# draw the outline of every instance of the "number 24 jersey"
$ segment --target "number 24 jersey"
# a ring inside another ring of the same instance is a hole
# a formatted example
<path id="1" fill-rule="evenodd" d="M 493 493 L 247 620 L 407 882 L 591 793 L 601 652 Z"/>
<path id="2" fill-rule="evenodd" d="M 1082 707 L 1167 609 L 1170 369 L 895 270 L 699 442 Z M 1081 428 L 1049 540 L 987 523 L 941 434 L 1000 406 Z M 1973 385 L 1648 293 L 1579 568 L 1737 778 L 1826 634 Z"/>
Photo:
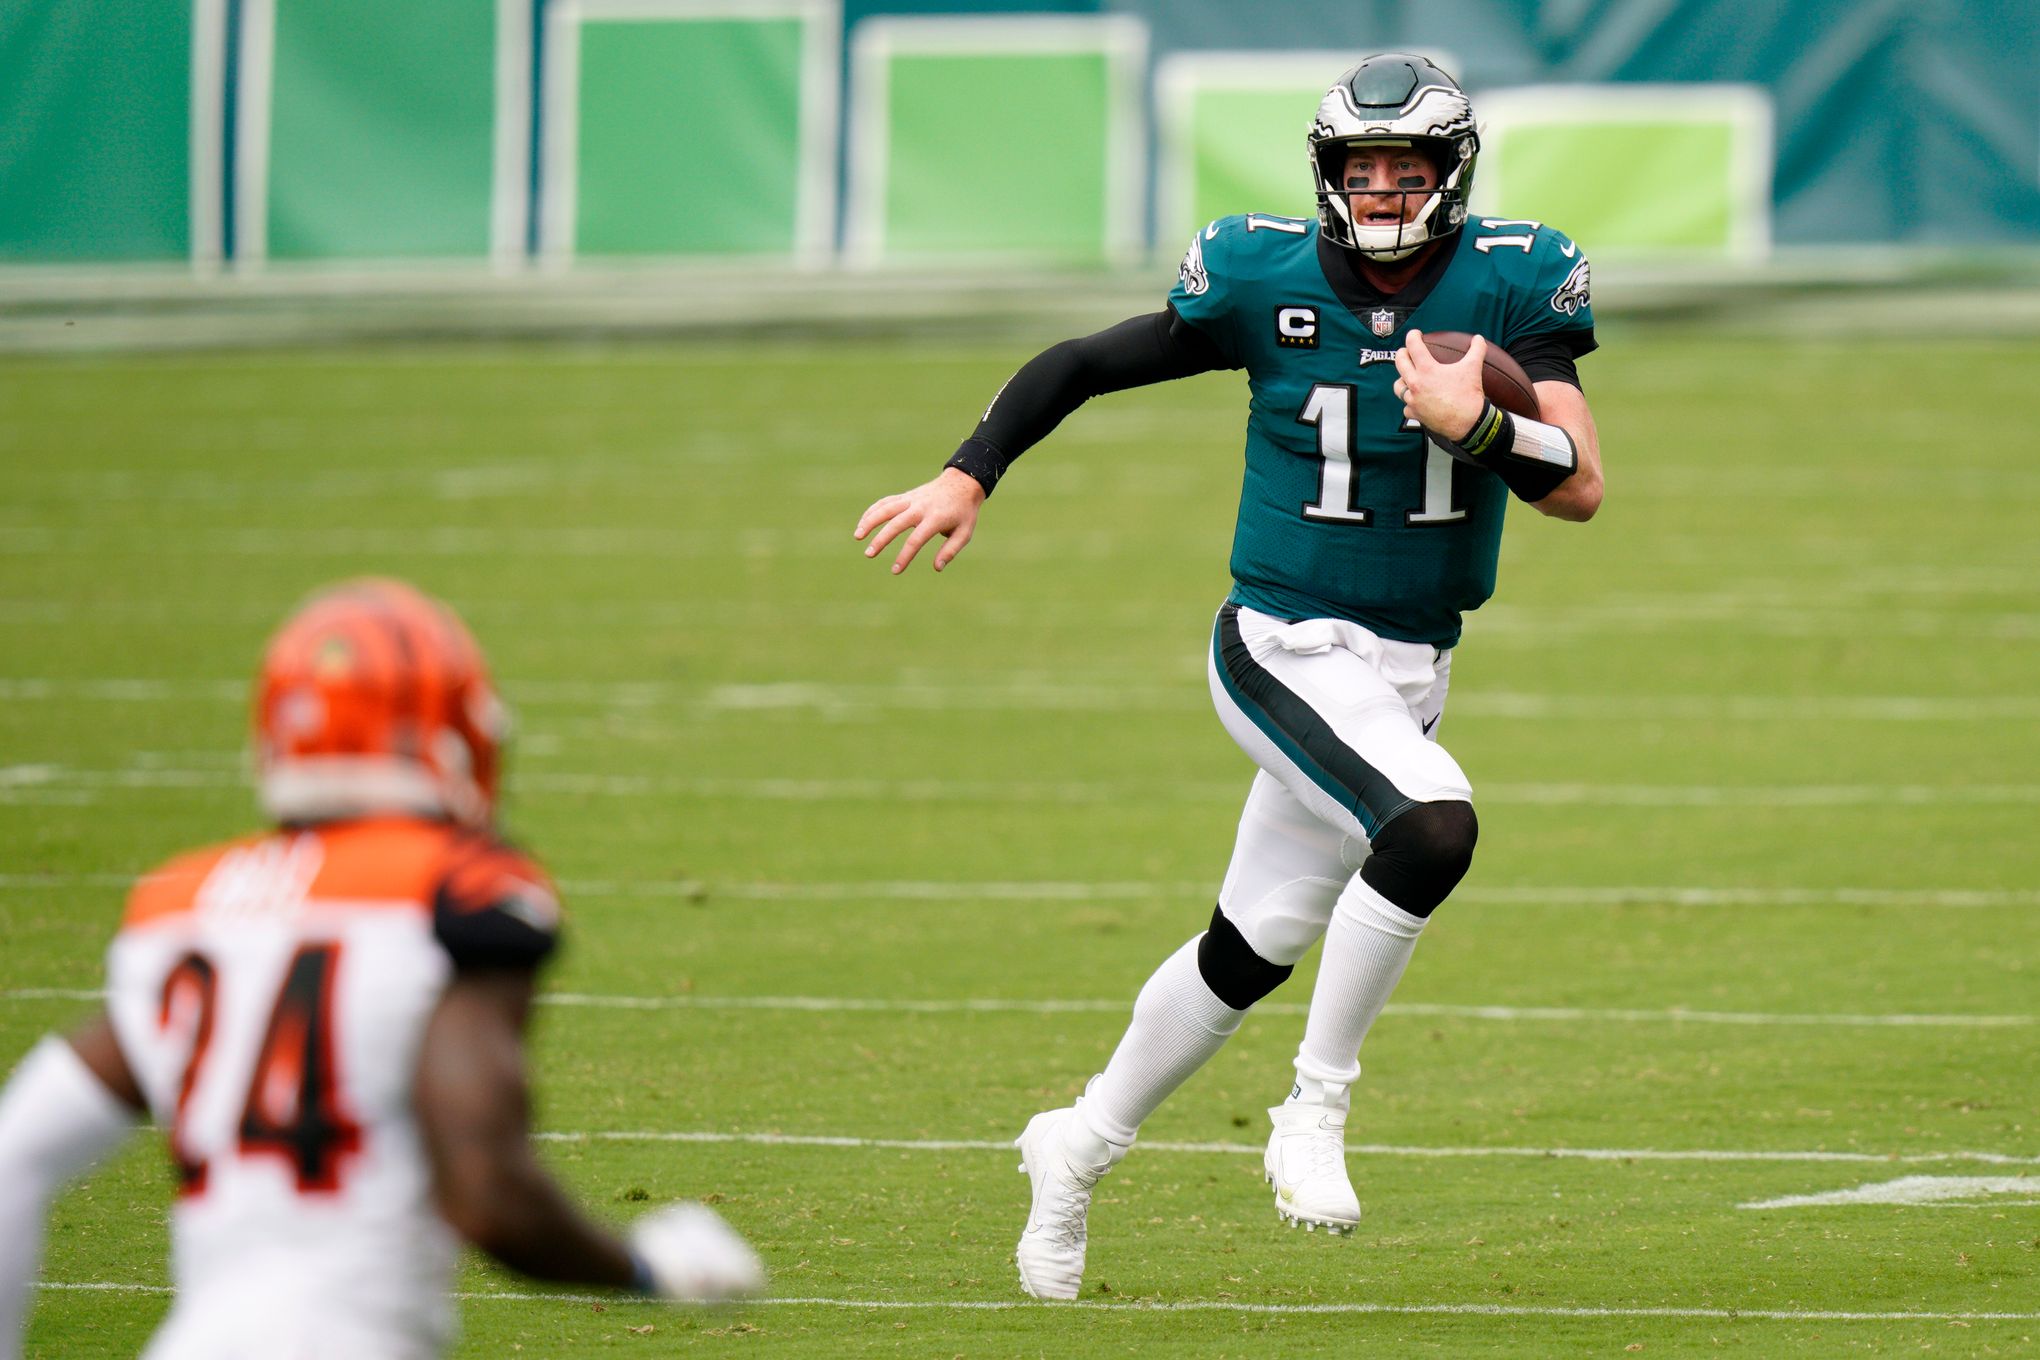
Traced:
<path id="1" fill-rule="evenodd" d="M 1354 621 L 1387 638 L 1452 647 L 1464 615 L 1492 595 L 1507 491 L 1494 475 L 1454 459 L 1406 424 L 1394 388 L 1394 356 L 1409 330 L 1475 332 L 1506 350 L 1536 337 L 1572 334 L 1581 353 L 1592 344 L 1587 262 L 1567 237 L 1536 222 L 1476 217 L 1439 247 L 1449 258 L 1419 269 L 1429 286 L 1365 302 L 1333 285 L 1332 272 L 1349 272 L 1343 259 L 1323 260 L 1316 222 L 1254 214 L 1219 219 L 1194 236 L 1169 301 L 1177 313 L 1210 337 L 1233 365 L 1247 370 L 1251 392 L 1244 480 L 1231 560 L 1234 602 L 1285 618 L 1330 617 Z"/>
<path id="2" fill-rule="evenodd" d="M 279 831 L 179 857 L 139 882 L 108 956 L 108 1008 L 121 1049 L 169 1143 L 179 1189 L 172 1216 L 173 1268 L 180 1294 L 171 1326 L 239 1314 L 296 1320 L 326 1318 L 359 1334 L 431 1341 L 451 1333 L 447 1290 L 456 1244 L 436 1209 L 411 1093 L 424 1028 L 456 966 L 536 966 L 554 947 L 559 910 L 550 884 L 535 863 L 486 835 L 427 820 L 392 816 Z"/>

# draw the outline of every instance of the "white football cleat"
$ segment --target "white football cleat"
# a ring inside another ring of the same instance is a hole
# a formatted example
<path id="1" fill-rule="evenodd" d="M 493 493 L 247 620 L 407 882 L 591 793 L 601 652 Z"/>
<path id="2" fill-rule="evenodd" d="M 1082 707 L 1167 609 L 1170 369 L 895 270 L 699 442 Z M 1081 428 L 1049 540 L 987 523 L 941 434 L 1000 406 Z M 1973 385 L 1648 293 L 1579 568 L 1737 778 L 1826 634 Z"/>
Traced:
<path id="1" fill-rule="evenodd" d="M 1269 1109 L 1273 1129 L 1264 1158 L 1265 1179 L 1274 1186 L 1276 1211 L 1281 1218 L 1314 1233 L 1321 1228 L 1333 1234 L 1350 1233 L 1360 1221 L 1361 1208 L 1343 1160 L 1346 1111 L 1318 1104 L 1288 1103 Z"/>
<path id="2" fill-rule="evenodd" d="M 672 1301 L 713 1302 L 759 1293 L 767 1283 L 763 1263 L 747 1242 L 713 1210 L 692 1201 L 659 1208 L 637 1219 L 630 1230 L 630 1245 L 649 1275 L 654 1294 Z"/>
<path id="3" fill-rule="evenodd" d="M 1036 1299 L 1075 1299 L 1080 1291 L 1087 1244 L 1087 1214 L 1093 1187 L 1108 1168 L 1082 1166 L 1070 1160 L 1063 1135 L 1067 1122 L 1077 1116 L 1074 1107 L 1036 1113 L 1014 1145 L 1022 1154 L 1019 1169 L 1031 1178 L 1032 1198 L 1028 1221 L 1015 1251 L 1022 1290 Z"/>

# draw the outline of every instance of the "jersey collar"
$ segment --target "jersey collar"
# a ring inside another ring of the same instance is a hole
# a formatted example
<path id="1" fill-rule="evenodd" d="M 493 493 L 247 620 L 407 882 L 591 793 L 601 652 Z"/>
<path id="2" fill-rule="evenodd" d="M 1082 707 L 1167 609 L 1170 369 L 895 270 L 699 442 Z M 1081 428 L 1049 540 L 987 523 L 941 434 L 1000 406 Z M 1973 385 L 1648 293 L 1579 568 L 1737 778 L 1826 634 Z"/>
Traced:
<path id="1" fill-rule="evenodd" d="M 1317 253 L 1321 270 L 1336 296 L 1354 315 L 1365 319 L 1366 314 L 1385 307 L 1402 314 L 1412 312 L 1423 303 L 1455 259 L 1468 233 L 1463 226 L 1441 244 L 1410 281 L 1394 294 L 1384 294 L 1365 279 L 1351 258 L 1349 251 L 1328 241 L 1320 231 L 1317 237 Z"/>

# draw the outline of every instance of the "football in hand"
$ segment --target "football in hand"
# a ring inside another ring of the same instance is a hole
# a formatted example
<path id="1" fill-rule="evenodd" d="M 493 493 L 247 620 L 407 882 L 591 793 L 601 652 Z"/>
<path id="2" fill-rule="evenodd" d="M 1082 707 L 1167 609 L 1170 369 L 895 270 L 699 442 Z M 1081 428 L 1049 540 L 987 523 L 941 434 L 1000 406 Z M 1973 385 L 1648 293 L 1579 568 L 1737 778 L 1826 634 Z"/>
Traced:
<path id="1" fill-rule="evenodd" d="M 1531 379 L 1520 365 L 1494 342 L 1489 341 L 1482 373 L 1484 391 L 1488 400 L 1508 413 L 1533 419 L 1540 418 L 1540 407 Z M 1423 332 L 1423 342 L 1437 361 L 1446 364 L 1457 362 L 1469 351 L 1473 336 L 1462 332 Z"/>

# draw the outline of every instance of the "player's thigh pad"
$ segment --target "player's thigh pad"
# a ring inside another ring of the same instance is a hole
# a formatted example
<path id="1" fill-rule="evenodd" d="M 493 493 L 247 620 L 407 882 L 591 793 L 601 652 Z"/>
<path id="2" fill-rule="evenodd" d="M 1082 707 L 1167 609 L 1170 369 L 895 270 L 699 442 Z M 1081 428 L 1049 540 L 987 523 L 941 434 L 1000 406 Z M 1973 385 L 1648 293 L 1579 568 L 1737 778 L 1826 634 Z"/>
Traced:
<path id="1" fill-rule="evenodd" d="M 1234 852 L 1219 896 L 1218 907 L 1257 956 L 1275 965 L 1294 965 L 1324 933 L 1338 897 L 1367 854 L 1367 845 L 1314 814 L 1266 770 L 1257 772 L 1240 819 Z"/>
<path id="2" fill-rule="evenodd" d="M 1324 618 L 1291 623 L 1229 604 L 1219 612 L 1208 668 L 1214 703 L 1227 730 L 1257 764 L 1285 787 L 1310 812 L 1344 834 L 1364 841 L 1414 802 L 1473 799 L 1470 784 L 1451 754 L 1427 738 L 1417 714 L 1428 710 L 1434 723 L 1443 680 L 1437 651 L 1427 646 L 1381 639 L 1358 625 Z"/>

